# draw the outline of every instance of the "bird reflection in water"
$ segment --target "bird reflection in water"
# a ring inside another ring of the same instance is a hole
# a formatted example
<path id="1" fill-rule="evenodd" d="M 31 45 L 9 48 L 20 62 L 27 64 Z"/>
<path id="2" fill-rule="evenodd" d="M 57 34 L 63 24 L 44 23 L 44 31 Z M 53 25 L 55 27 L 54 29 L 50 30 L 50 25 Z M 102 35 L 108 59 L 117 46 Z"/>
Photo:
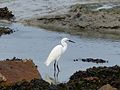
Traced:
<path id="1" fill-rule="evenodd" d="M 45 77 L 45 81 L 49 83 L 49 84 L 53 84 L 56 85 L 60 83 L 58 80 L 59 71 L 58 74 L 56 76 L 52 77 L 51 77 L 47 74 Z"/>

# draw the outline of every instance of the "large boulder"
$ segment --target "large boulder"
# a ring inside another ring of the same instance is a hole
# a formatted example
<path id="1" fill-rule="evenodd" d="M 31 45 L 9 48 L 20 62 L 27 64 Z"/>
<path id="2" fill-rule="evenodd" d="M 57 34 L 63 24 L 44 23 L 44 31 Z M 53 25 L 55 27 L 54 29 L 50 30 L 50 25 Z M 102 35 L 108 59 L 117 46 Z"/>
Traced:
<path id="1" fill-rule="evenodd" d="M 5 85 L 12 84 L 13 84 L 20 81 L 25 80 L 29 82 L 30 81 L 33 79 L 41 79 L 41 76 L 38 70 L 37 69 L 36 65 L 34 64 L 32 60 L 23 60 L 14 58 L 10 60 L 9 59 L 2 61 L 0 61 L 0 68 L 1 78 L 0 76 L 1 80 L 1 84 L 7 84 Z"/>

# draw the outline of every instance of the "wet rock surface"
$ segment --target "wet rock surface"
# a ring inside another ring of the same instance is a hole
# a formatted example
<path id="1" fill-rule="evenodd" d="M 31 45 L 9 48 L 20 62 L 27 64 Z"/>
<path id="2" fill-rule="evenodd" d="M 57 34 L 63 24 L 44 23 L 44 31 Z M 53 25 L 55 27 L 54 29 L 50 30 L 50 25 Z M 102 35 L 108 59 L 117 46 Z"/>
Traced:
<path id="1" fill-rule="evenodd" d="M 6 7 L 2 7 L 4 8 L 0 8 L 0 19 L 5 19 L 9 20 L 14 19 L 14 14 L 13 16 L 12 11 L 11 11 Z"/>
<path id="2" fill-rule="evenodd" d="M 96 8 L 99 6 L 101 6 L 101 4 L 87 4 L 83 5 L 77 4 L 73 6 L 72 6 L 70 10 L 67 14 L 57 15 L 51 15 L 42 17 L 38 17 L 30 20 L 26 20 L 25 23 L 30 24 L 28 25 L 40 26 L 40 27 L 55 31 L 66 32 L 72 34 L 84 36 L 99 37 L 113 37 L 120 38 L 120 16 L 120 10 L 119 6 L 113 7 L 115 8 L 105 9 L 101 9 L 97 10 Z"/>
<path id="3" fill-rule="evenodd" d="M 10 34 L 16 31 L 13 30 L 8 27 L 0 27 L 0 36 L 3 35 Z"/>
<path id="4" fill-rule="evenodd" d="M 24 59 L 20 59 L 13 57 L 15 58 L 9 59 L 5 59 L 7 60 L 0 61 L 0 67 L 1 79 L 2 79 L 0 83 L 2 85 L 10 85 L 20 81 L 25 80 L 29 82 L 30 81 L 35 78 L 37 79 L 41 79 L 41 76 L 37 69 L 36 65 L 35 65 L 31 59 L 26 59 L 22 60 Z"/>
<path id="5" fill-rule="evenodd" d="M 87 59 L 76 59 L 72 60 L 75 62 L 78 61 L 87 62 L 98 63 L 96 64 L 101 63 L 108 63 L 108 61 L 107 60 L 99 59 L 89 58 L 85 58 Z"/>

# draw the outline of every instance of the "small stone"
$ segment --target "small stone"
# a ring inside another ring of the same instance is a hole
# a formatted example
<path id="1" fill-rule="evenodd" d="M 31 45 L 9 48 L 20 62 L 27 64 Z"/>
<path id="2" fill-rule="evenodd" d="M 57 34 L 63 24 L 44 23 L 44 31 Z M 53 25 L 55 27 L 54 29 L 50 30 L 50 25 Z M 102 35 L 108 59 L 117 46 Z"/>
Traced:
<path id="1" fill-rule="evenodd" d="M 6 77 L 4 76 L 0 73 L 0 82 L 4 82 L 7 81 Z"/>
<path id="2" fill-rule="evenodd" d="M 103 86 L 99 89 L 97 90 L 116 90 L 118 89 L 114 88 L 109 84 Z"/>

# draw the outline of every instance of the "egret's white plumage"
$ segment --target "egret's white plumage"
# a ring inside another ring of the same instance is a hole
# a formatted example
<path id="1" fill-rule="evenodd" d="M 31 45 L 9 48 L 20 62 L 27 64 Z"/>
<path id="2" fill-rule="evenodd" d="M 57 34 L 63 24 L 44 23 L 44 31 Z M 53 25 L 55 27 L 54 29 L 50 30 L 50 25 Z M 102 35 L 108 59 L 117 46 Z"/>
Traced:
<path id="1" fill-rule="evenodd" d="M 74 42 L 67 38 L 63 38 L 61 41 L 61 44 L 60 44 L 53 48 L 48 57 L 46 61 L 45 62 L 46 66 L 49 66 L 51 62 L 52 63 L 54 61 L 58 61 L 62 54 L 66 51 L 67 47 L 67 42 L 70 41 L 68 42 L 73 42 L 74 44 Z M 57 66 L 58 66 L 58 65 L 57 64 Z"/>
<path id="2" fill-rule="evenodd" d="M 47 67 L 48 65 L 49 67 L 49 64 L 55 60 L 58 60 L 63 52 L 62 47 L 62 45 L 57 45 L 57 46 L 53 48 L 53 49 L 49 55 L 45 63 Z"/>

